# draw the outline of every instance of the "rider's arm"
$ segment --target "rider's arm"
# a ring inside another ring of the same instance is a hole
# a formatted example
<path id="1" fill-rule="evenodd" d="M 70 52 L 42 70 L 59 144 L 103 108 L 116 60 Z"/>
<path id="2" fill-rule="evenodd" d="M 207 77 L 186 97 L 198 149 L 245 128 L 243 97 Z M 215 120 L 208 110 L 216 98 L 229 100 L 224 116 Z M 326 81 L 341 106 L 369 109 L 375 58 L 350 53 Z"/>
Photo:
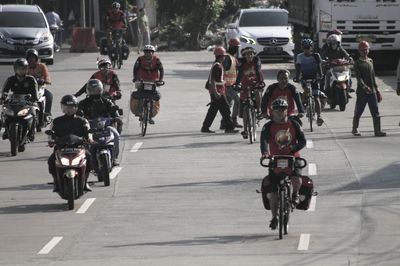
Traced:
<path id="1" fill-rule="evenodd" d="M 368 88 L 368 86 L 367 86 L 362 78 L 361 71 L 359 64 L 359 61 L 356 61 L 354 65 L 354 71 L 357 81 L 357 87 L 360 88 Z"/>
<path id="2" fill-rule="evenodd" d="M 136 76 L 138 75 L 138 73 L 140 66 L 140 56 L 136 61 L 133 68 L 133 79 L 135 80 L 137 80 L 141 77 Z"/>
<path id="3" fill-rule="evenodd" d="M 268 86 L 262 98 L 261 103 L 261 110 L 263 114 L 267 114 L 268 112 L 268 103 L 270 100 L 271 95 L 273 86 L 271 85 L 269 86 Z"/>
<path id="4" fill-rule="evenodd" d="M 317 62 L 317 74 L 320 79 L 322 76 L 322 72 L 321 61 L 322 61 L 321 57 L 319 53 L 314 53 L 314 56 Z"/>
<path id="5" fill-rule="evenodd" d="M 235 84 L 235 85 L 239 85 L 241 82 L 243 75 L 243 57 L 239 62 L 238 67 L 238 71 L 237 78 Z"/>
<path id="6" fill-rule="evenodd" d="M 74 96 L 77 97 L 78 97 L 86 92 L 86 83 L 83 87 L 82 85 L 82 88 L 78 90 L 79 91 L 75 93 Z"/>
<path id="7" fill-rule="evenodd" d="M 40 65 L 42 69 L 43 76 L 42 78 L 44 79 L 44 83 L 49 85 L 51 84 L 51 80 L 48 69 L 46 65 L 41 63 Z"/>
<path id="8" fill-rule="evenodd" d="M 295 80 L 297 83 L 300 77 L 301 71 L 301 65 L 302 57 L 303 53 L 301 53 L 297 55 L 296 59 L 295 70 L 296 70 L 295 73 L 296 73 L 295 78 Z"/>
<path id="9" fill-rule="evenodd" d="M 163 79 L 164 73 L 164 69 L 162 64 L 160 60 L 161 59 L 157 59 L 157 67 L 159 71 L 159 80 L 162 81 Z"/>
<path id="10" fill-rule="evenodd" d="M 296 144 L 293 144 L 292 147 L 292 152 L 296 152 L 301 150 L 302 149 L 306 146 L 306 141 L 304 133 L 301 128 L 301 127 L 298 123 L 298 122 L 291 120 L 293 125 L 294 125 L 296 134 L 296 140 L 297 140 Z"/>
<path id="11" fill-rule="evenodd" d="M 118 77 L 117 74 L 114 74 L 112 77 L 112 83 L 115 87 L 117 92 L 118 91 L 121 92 L 120 86 L 120 82 Z"/>
<path id="12" fill-rule="evenodd" d="M 5 99 L 6 98 L 9 91 L 11 87 L 11 77 L 9 77 L 4 84 L 1 92 L 1 99 Z"/>
<path id="13" fill-rule="evenodd" d="M 254 63 L 256 74 L 257 82 L 259 83 L 263 82 L 263 76 L 261 70 L 261 59 L 257 56 L 254 57 L 254 61 L 255 65 Z"/>
<path id="14" fill-rule="evenodd" d="M 269 147 L 268 141 L 271 127 L 272 123 L 273 122 L 269 121 L 263 127 L 261 132 L 260 141 L 260 146 L 261 154 L 264 155 L 268 153 L 269 152 L 268 145 Z"/>
<path id="15" fill-rule="evenodd" d="M 289 83 L 288 86 L 288 87 L 291 91 L 298 110 L 298 112 L 303 114 L 305 113 L 302 102 L 301 103 L 301 98 L 299 93 L 297 92 L 296 87 Z"/>
<path id="16" fill-rule="evenodd" d="M 26 78 L 29 83 L 29 92 L 31 95 L 33 103 L 34 102 L 38 101 L 38 84 L 35 78 L 32 76 L 27 75 Z"/>

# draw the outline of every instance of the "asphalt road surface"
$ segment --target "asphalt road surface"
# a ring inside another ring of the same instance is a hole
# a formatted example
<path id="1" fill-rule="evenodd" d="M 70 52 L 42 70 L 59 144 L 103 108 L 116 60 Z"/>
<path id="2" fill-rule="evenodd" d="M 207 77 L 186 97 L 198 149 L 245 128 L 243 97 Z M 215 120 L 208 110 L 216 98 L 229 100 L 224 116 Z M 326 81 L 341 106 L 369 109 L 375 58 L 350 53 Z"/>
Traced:
<path id="1" fill-rule="evenodd" d="M 272 215 L 263 209 L 260 194 L 255 193 L 267 171 L 259 165 L 259 142 L 251 145 L 239 135 L 225 134 L 219 128 L 219 116 L 211 127 L 218 133 L 210 135 L 199 133 L 210 97 L 203 87 L 213 59 L 212 53 L 203 51 L 158 53 L 164 64 L 166 85 L 160 88 L 162 94 L 161 111 L 155 118 L 156 124 L 150 126 L 145 137 L 141 137 L 138 119 L 131 114 L 129 108 L 129 96 L 132 89 L 132 67 L 137 55 L 132 53 L 119 72 L 124 97 L 118 103 L 124 110 L 124 126 L 121 145 L 120 166 L 113 171 L 111 187 L 105 187 L 100 183 L 92 184 L 93 191 L 77 200 L 75 210 L 67 210 L 66 202 L 53 192 L 47 168 L 47 159 L 51 152 L 44 133 L 38 133 L 35 142 L 26 145 L 26 151 L 11 158 L 8 140 L 0 140 L 0 265 L 277 265 L 344 265 L 400 265 L 400 193 L 399 166 L 400 117 L 398 108 L 400 100 L 394 90 L 395 76 L 378 74 L 378 82 L 383 94 L 383 102 L 379 104 L 382 117 L 382 128 L 389 136 L 382 138 L 374 137 L 371 117 L 367 107 L 360 123 L 361 137 L 353 137 L 350 133 L 355 100 L 355 94 L 344 112 L 326 109 L 323 114 L 326 123 L 311 132 L 306 124 L 304 129 L 308 143 L 301 153 L 310 163 L 303 173 L 313 178 L 318 195 L 314 197 L 309 211 L 296 211 L 292 214 L 288 235 L 279 241 L 277 231 L 271 231 L 268 226 Z M 61 52 L 49 68 L 53 83 L 49 88 L 54 94 L 53 115 L 61 115 L 59 101 L 63 95 L 76 92 L 96 70 L 96 53 L 72 54 Z M 267 85 L 274 82 L 277 70 L 283 68 L 293 69 L 292 63 L 269 63 L 262 66 Z M 0 65 L 0 83 L 12 73 L 12 65 Z M 90 181 L 96 181 L 92 175 Z"/>

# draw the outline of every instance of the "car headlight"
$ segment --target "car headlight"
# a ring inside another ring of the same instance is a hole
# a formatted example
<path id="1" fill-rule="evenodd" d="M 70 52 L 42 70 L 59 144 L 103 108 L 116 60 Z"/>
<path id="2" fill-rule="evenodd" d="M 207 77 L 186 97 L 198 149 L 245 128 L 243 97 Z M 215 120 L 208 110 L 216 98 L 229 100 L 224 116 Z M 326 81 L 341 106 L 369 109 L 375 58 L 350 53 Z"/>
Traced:
<path id="1" fill-rule="evenodd" d="M 19 116 L 26 116 L 29 112 L 29 108 L 26 108 L 21 110 L 16 114 Z"/>
<path id="2" fill-rule="evenodd" d="M 51 34 L 47 33 L 49 32 L 45 32 L 40 36 L 39 41 L 40 42 L 49 42 L 51 38 Z"/>
<path id="3" fill-rule="evenodd" d="M 242 35 L 240 38 L 240 41 L 247 44 L 252 44 L 252 45 L 256 44 L 256 41 L 253 39 L 247 36 Z"/>

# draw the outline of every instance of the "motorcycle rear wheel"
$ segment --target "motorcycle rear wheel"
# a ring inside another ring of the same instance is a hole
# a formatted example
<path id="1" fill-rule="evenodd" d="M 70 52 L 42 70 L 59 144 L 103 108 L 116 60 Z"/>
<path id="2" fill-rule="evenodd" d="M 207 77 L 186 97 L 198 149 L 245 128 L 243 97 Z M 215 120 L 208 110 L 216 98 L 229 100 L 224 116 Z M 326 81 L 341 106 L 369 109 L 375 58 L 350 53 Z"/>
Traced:
<path id="1" fill-rule="evenodd" d="M 110 173 L 111 169 L 110 164 L 110 159 L 108 155 L 109 154 L 102 154 L 99 159 L 100 167 L 100 172 L 99 174 L 101 175 L 104 182 L 104 186 L 110 186 Z"/>
<path id="2" fill-rule="evenodd" d="M 347 102 L 348 101 L 347 98 L 347 91 L 343 89 L 339 89 L 341 90 L 338 90 L 338 98 L 339 110 L 341 111 L 345 111 Z"/>

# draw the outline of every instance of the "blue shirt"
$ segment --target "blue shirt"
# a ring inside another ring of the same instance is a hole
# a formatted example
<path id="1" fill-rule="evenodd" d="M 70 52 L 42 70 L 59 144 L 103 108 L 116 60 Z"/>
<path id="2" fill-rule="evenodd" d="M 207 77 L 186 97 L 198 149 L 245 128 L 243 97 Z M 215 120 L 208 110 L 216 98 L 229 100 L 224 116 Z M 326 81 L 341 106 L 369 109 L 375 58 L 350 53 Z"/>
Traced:
<path id="1" fill-rule="evenodd" d="M 316 56 L 313 54 L 309 54 L 311 55 L 307 56 L 303 53 L 301 53 L 297 55 L 296 64 L 299 64 L 300 66 L 300 70 L 303 76 L 314 76 L 318 74 L 318 66 L 319 62 L 317 62 Z"/>

